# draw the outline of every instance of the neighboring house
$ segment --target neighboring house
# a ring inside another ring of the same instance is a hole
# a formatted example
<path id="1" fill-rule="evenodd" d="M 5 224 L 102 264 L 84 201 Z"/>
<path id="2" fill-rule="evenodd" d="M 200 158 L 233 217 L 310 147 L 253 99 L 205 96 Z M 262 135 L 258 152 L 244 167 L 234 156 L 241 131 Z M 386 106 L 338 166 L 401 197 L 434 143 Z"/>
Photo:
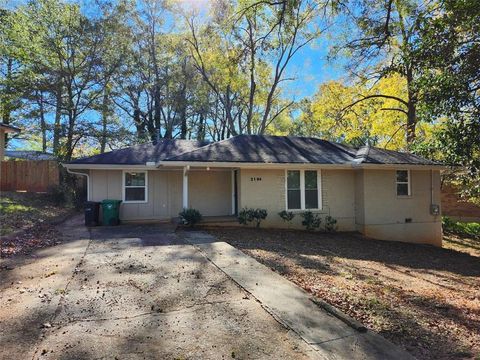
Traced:
<path id="1" fill-rule="evenodd" d="M 0 122 L 0 162 L 4 160 L 4 156 L 5 148 L 6 144 L 5 143 L 6 137 L 8 133 L 20 133 L 21 130 L 19 128 L 9 125 L 5 124 L 2 122 Z M 0 180 L 2 177 L 2 166 L 0 166 Z"/>
<path id="2" fill-rule="evenodd" d="M 10 151 L 6 150 L 4 156 L 13 159 L 33 160 L 36 161 L 45 160 L 49 160 L 53 161 L 57 159 L 56 158 L 53 154 L 49 153 L 45 153 L 40 151 L 26 150 Z"/>
<path id="3" fill-rule="evenodd" d="M 9 125 L 0 122 L 0 161 L 4 161 L 5 141 L 5 134 L 10 133 L 20 133 L 21 130 L 19 128 Z"/>
<path id="4" fill-rule="evenodd" d="M 442 236 L 440 209 L 440 172 L 442 165 L 411 154 L 368 147 L 355 148 L 314 138 L 250 135 L 240 135 L 226 140 L 206 144 L 202 142 L 185 140 L 162 140 L 155 144 L 144 144 L 76 160 L 64 165 L 69 171 L 88 176 L 88 200 L 123 199 L 120 215 L 122 220 L 170 219 L 177 216 L 182 208 L 196 208 L 205 216 L 218 216 L 235 215 L 243 207 L 268 209 L 268 216 L 264 223 L 266 227 L 287 227 L 278 214 L 282 209 L 297 213 L 292 227 L 301 228 L 301 212 L 308 210 L 318 213 L 323 217 L 329 215 L 338 220 L 338 231 L 359 231 L 372 238 L 431 244 L 441 246 Z"/>

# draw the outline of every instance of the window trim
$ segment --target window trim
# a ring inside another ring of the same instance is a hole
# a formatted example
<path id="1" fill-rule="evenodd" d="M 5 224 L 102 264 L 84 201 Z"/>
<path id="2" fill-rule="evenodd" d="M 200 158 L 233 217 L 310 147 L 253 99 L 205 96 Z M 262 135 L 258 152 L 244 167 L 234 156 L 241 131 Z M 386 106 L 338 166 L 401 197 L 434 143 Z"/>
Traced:
<path id="1" fill-rule="evenodd" d="M 395 172 L 395 193 L 397 197 L 402 198 L 412 197 L 411 186 L 411 173 L 409 169 L 396 169 Z M 407 173 L 407 182 L 399 182 L 397 179 L 397 175 L 398 171 L 406 171 Z M 399 195 L 398 192 L 398 184 L 407 184 L 407 191 L 408 191 L 407 195 Z"/>
<path id="2" fill-rule="evenodd" d="M 320 211 L 323 209 L 322 196 L 322 178 L 321 169 L 316 169 L 308 168 L 304 169 L 292 168 L 285 169 L 284 177 L 285 189 L 284 193 L 285 197 L 285 207 L 286 211 L 298 212 L 305 211 Z M 305 171 L 317 171 L 317 185 L 318 207 L 314 208 L 306 209 L 305 207 Z M 300 171 L 300 209 L 288 209 L 288 171 Z"/>
<path id="3" fill-rule="evenodd" d="M 122 173 L 122 199 L 123 203 L 129 204 L 133 204 L 148 203 L 148 171 L 139 171 L 134 169 L 132 170 L 123 170 Z M 143 186 L 126 186 L 126 174 L 129 173 L 133 173 L 131 172 L 140 173 L 144 173 L 145 175 L 145 184 L 143 187 L 145 190 L 145 200 L 126 200 L 126 189 L 129 188 L 140 188 Z"/>

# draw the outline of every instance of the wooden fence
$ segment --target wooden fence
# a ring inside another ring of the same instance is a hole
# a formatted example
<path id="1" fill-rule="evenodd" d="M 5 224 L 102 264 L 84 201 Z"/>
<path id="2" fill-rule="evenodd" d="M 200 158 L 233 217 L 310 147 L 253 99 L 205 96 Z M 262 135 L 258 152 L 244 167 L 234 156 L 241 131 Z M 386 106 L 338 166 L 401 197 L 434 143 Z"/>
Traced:
<path id="1" fill-rule="evenodd" d="M 441 199 L 442 209 L 442 215 L 448 216 L 458 221 L 476 221 L 476 222 L 480 221 L 480 206 L 466 201 L 462 200 L 459 195 L 460 189 L 455 187 L 451 185 L 444 184 L 442 187 Z"/>
<path id="2" fill-rule="evenodd" d="M 49 187 L 59 185 L 59 164 L 55 161 L 39 160 L 41 161 L 24 160 L 26 161 L 1 161 L 0 182 L 0 190 L 5 191 L 16 191 L 39 192 L 44 192 L 48 191 Z"/>

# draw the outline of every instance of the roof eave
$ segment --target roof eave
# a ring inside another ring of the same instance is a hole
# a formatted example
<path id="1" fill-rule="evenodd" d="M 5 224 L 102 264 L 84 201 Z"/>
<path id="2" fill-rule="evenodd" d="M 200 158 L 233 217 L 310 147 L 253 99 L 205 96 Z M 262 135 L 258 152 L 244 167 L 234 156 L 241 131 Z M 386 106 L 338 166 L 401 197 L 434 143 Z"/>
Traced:
<path id="1" fill-rule="evenodd" d="M 443 170 L 448 167 L 444 165 L 422 164 L 374 164 L 356 163 L 350 162 L 341 164 L 303 163 L 263 163 L 241 162 L 223 162 L 187 161 L 171 161 L 166 160 L 157 162 L 157 167 L 180 167 L 184 166 L 199 167 L 217 167 L 240 168 L 308 168 L 317 167 L 337 169 L 396 169 L 400 168 L 405 169 L 432 170 Z"/>
<path id="2" fill-rule="evenodd" d="M 100 164 L 78 163 L 61 163 L 62 166 L 68 169 L 81 169 L 104 170 L 123 170 L 127 169 L 142 170 L 147 169 L 154 170 L 157 168 L 155 165 L 137 164 Z"/>
<path id="3" fill-rule="evenodd" d="M 0 130 L 2 130 L 6 133 L 20 133 L 21 131 L 21 129 L 13 126 L 4 124 L 0 124 Z"/>

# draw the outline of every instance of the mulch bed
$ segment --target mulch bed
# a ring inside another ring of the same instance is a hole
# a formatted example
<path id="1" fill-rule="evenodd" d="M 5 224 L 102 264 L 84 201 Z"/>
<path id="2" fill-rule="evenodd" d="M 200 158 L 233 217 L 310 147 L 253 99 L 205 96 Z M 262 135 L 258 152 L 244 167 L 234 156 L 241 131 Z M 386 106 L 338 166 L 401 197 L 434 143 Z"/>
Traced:
<path id="1" fill-rule="evenodd" d="M 355 233 L 316 234 L 299 231 L 286 231 L 243 228 L 239 229 L 214 229 L 208 230 L 221 240 L 230 243 L 300 286 L 317 297 L 324 300 L 383 336 L 406 349 L 419 359 L 480 359 L 480 258 L 471 241 L 456 238 L 454 243 L 444 241 L 448 250 L 428 246 L 366 239 Z"/>

